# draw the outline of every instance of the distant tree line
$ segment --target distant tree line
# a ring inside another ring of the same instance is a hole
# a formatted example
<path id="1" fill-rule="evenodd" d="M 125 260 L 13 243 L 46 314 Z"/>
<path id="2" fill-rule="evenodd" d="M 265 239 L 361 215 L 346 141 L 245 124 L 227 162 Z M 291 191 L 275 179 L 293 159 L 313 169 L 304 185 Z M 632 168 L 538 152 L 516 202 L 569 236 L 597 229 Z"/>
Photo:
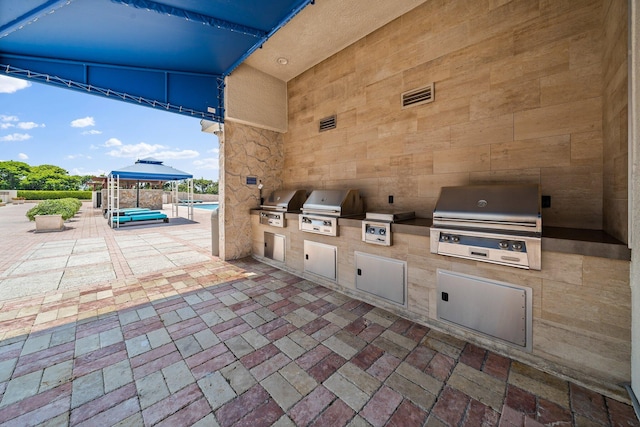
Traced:
<path id="1" fill-rule="evenodd" d="M 81 176 L 77 175 L 69 175 L 68 171 L 60 167 L 52 165 L 47 165 L 31 166 L 27 163 L 16 161 L 0 161 L 0 189 L 29 190 L 87 190 L 92 179 L 90 175 Z M 204 179 L 193 179 L 194 193 L 201 194 L 218 194 L 218 182 Z M 188 191 L 187 182 L 181 182 L 178 188 L 179 191 Z M 151 184 L 141 182 L 139 187 L 144 188 Z M 171 184 L 167 183 L 164 189 L 170 190 Z"/>
<path id="2" fill-rule="evenodd" d="M 83 176 L 69 175 L 68 171 L 60 167 L 52 165 L 47 165 L 31 166 L 24 162 L 12 161 L 0 161 L 0 189 L 33 190 L 87 190 L 91 176 Z"/>
<path id="3" fill-rule="evenodd" d="M 193 182 L 194 193 L 199 194 L 218 194 L 219 187 L 217 181 L 213 181 L 204 179 L 195 179 L 194 177 Z M 178 191 L 184 192 L 188 192 L 188 186 L 186 182 L 181 182 L 178 186 Z M 170 189 L 170 184 L 165 184 L 168 185 L 168 189 Z"/>

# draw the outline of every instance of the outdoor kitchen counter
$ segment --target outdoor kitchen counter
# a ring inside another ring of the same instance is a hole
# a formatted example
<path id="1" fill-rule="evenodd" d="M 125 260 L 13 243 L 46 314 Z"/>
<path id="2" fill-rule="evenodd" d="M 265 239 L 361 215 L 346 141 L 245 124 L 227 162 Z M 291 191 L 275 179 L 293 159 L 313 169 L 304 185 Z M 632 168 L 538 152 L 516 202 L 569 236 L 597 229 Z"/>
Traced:
<path id="1" fill-rule="evenodd" d="M 630 261 L 631 257 L 631 252 L 627 245 L 600 230 L 577 229 L 573 228 L 543 227 L 542 247 L 544 251 L 565 253 L 598 257 L 621 260 Z M 431 218 L 417 218 L 392 224 L 392 232 L 412 235 L 429 236 L 432 223 Z M 339 226 L 361 228 L 364 215 L 351 218 L 339 218 L 338 222 Z M 293 213 L 287 213 L 286 219 L 298 222 L 298 214 Z"/>
<path id="2" fill-rule="evenodd" d="M 548 227 L 543 226 L 542 249 L 546 251 L 590 256 L 629 261 L 631 257 L 631 252 L 627 245 L 614 238 L 601 230 L 578 229 L 574 228 Z M 415 218 L 392 224 L 392 232 L 430 237 L 430 228 L 433 221 L 429 218 Z M 348 218 L 339 218 L 338 222 L 339 226 L 361 228 L 364 215 Z M 286 213 L 286 219 L 298 222 L 298 213 Z M 252 210 L 251 214 L 259 215 L 259 210 Z"/>

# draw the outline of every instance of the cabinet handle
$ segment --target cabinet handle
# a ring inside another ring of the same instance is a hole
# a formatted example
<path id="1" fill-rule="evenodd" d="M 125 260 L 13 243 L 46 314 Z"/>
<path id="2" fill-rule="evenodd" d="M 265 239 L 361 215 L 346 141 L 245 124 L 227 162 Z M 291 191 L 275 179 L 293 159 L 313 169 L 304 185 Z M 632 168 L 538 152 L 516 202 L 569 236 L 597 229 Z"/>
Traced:
<path id="1" fill-rule="evenodd" d="M 360 268 L 358 268 L 357 271 L 357 275 L 360 276 L 362 275 L 362 272 Z"/>

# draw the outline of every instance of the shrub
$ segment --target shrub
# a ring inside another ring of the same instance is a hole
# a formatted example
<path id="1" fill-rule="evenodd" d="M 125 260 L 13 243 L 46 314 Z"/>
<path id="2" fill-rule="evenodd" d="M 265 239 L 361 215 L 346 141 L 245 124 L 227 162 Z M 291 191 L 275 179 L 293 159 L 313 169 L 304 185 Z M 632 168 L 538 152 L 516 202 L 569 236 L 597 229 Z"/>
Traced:
<path id="1" fill-rule="evenodd" d="M 60 199 L 45 200 L 39 203 L 34 207 L 27 211 L 26 216 L 30 221 L 34 221 L 36 215 L 62 215 L 63 220 L 66 220 L 74 216 L 78 211 L 82 205 L 82 202 L 74 198 L 66 198 Z"/>
<path id="2" fill-rule="evenodd" d="M 55 191 L 33 190 L 18 190 L 18 197 L 23 197 L 28 200 L 47 200 L 51 199 L 74 198 L 82 200 L 91 200 L 92 196 L 92 191 L 89 190 L 85 191 L 76 190 L 78 191 Z"/>

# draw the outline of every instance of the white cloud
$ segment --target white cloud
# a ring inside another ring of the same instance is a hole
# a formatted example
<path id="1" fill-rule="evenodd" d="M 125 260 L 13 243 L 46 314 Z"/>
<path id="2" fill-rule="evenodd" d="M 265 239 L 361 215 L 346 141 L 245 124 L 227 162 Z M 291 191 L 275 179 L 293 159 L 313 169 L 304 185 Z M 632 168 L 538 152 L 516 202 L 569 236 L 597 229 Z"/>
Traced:
<path id="1" fill-rule="evenodd" d="M 46 127 L 45 124 L 38 124 L 34 122 L 21 122 L 17 124 L 17 127 L 21 129 L 27 130 L 40 127 Z"/>
<path id="2" fill-rule="evenodd" d="M 219 148 L 214 148 L 210 150 L 207 150 L 208 154 L 209 153 L 219 154 Z"/>
<path id="3" fill-rule="evenodd" d="M 0 141 L 7 142 L 20 141 L 24 141 L 30 139 L 32 136 L 28 134 L 23 134 L 16 133 L 2 137 L 0 137 Z"/>
<path id="4" fill-rule="evenodd" d="M 110 138 L 105 142 L 104 146 L 107 147 L 121 146 L 123 145 L 121 141 L 119 139 L 115 138 Z"/>
<path id="5" fill-rule="evenodd" d="M 178 151 L 171 151 L 153 152 L 153 156 L 161 160 L 174 159 L 188 159 L 198 157 L 200 153 L 194 150 L 180 150 Z"/>
<path id="6" fill-rule="evenodd" d="M 88 171 L 83 168 L 74 168 L 69 171 L 70 176 L 71 175 L 75 175 L 84 176 L 90 175 L 91 176 L 97 176 L 106 175 L 107 173 L 106 171 L 102 169 L 98 169 L 93 171 Z"/>
<path id="7" fill-rule="evenodd" d="M 45 124 L 38 124 L 34 122 L 20 122 L 17 116 L 0 115 L 0 129 L 7 129 L 16 127 L 20 129 L 27 130 L 40 127 L 46 127 Z"/>
<path id="8" fill-rule="evenodd" d="M 203 169 L 212 170 L 218 170 L 219 168 L 219 159 L 217 158 L 203 158 L 205 159 L 193 161 L 193 165 L 199 170 Z"/>
<path id="9" fill-rule="evenodd" d="M 80 128 L 91 126 L 95 126 L 95 122 L 93 117 L 87 116 L 88 117 L 78 119 L 71 121 L 71 127 L 75 127 Z"/>
<path id="10" fill-rule="evenodd" d="M 31 86 L 31 83 L 27 81 L 10 77 L 8 76 L 0 75 L 0 93 L 14 93 L 19 90 L 24 89 Z"/>
<path id="11" fill-rule="evenodd" d="M 128 145 L 114 144 L 109 146 L 118 146 L 118 149 L 115 149 L 105 153 L 113 157 L 128 158 L 142 158 L 158 152 L 159 150 L 167 148 L 165 146 L 157 144 L 150 144 L 142 142 L 141 143 Z"/>
<path id="12" fill-rule="evenodd" d="M 90 130 L 82 132 L 82 135 L 97 135 L 102 134 L 102 131 L 91 129 L 93 130 Z"/>
<path id="13" fill-rule="evenodd" d="M 106 146 L 114 147 L 117 146 L 118 148 L 107 152 L 106 154 L 113 157 L 138 159 L 152 156 L 160 160 L 181 159 L 186 159 L 198 157 L 199 153 L 193 150 L 172 150 L 165 146 L 158 144 L 150 144 L 143 142 L 136 144 L 123 145 L 119 140 L 113 138 L 105 143 Z M 108 143 L 112 140 L 116 140 L 119 144 L 112 142 L 110 146 Z"/>
<path id="14" fill-rule="evenodd" d="M 23 160 L 27 160 L 29 158 L 27 154 L 21 153 L 19 153 L 18 156 L 19 159 Z"/>
<path id="15" fill-rule="evenodd" d="M 15 124 L 11 122 L 15 122 L 19 120 L 17 116 L 14 116 L 0 115 L 0 129 L 6 129 L 10 128 L 15 127 Z"/>
<path id="16" fill-rule="evenodd" d="M 93 157 L 82 154 L 70 154 L 72 155 L 67 155 L 65 158 L 70 160 L 82 158 L 91 159 Z"/>

